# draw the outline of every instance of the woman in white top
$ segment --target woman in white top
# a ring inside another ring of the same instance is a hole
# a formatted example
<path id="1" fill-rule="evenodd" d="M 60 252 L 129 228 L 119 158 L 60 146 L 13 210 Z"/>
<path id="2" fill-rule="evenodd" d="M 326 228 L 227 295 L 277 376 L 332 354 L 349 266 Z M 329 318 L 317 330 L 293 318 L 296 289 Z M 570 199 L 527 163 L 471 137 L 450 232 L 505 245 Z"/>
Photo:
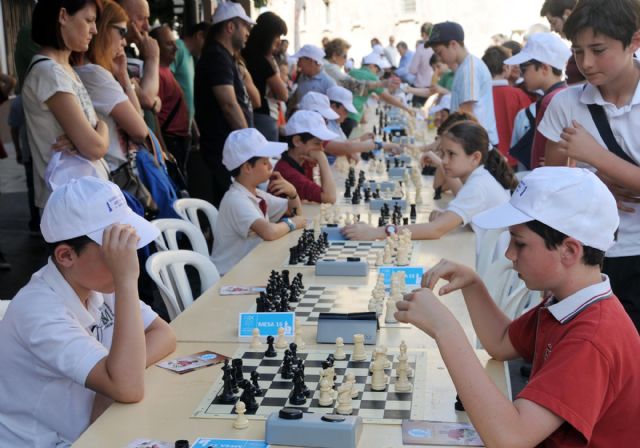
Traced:
<path id="1" fill-rule="evenodd" d="M 95 0 L 76 1 L 62 0 L 39 1 L 34 8 L 32 19 L 32 40 L 41 47 L 33 59 L 26 76 L 22 92 L 30 147 L 32 152 L 36 206 L 43 208 L 49 195 L 45 179 L 45 171 L 54 151 L 65 151 L 80 155 L 92 162 L 97 176 L 107 178 L 108 171 L 102 157 L 106 154 L 108 145 L 108 129 L 106 123 L 98 119 L 88 94 L 69 62 L 72 52 L 85 52 L 96 33 L 96 22 L 98 10 Z"/>
<path id="2" fill-rule="evenodd" d="M 488 149 L 489 145 L 488 134 L 482 126 L 472 121 L 461 121 L 449 127 L 440 138 L 440 148 L 444 154 L 442 162 L 445 174 L 450 177 L 457 178 L 462 182 L 462 186 L 445 211 L 439 212 L 432 212 L 428 222 L 399 227 L 393 225 L 376 228 L 360 223 L 344 227 L 343 232 L 347 238 L 357 240 L 374 240 L 383 238 L 406 227 L 412 234 L 412 239 L 438 239 L 459 226 L 469 224 L 474 216 L 483 211 L 497 206 L 508 201 L 510 197 L 510 191 L 516 187 L 516 180 L 511 169 L 498 151 Z M 478 230 L 472 225 L 479 239 Z"/>
<path id="3" fill-rule="evenodd" d="M 123 8 L 111 0 L 102 0 L 103 7 L 97 23 L 98 34 L 92 41 L 87 52 L 79 57 L 75 69 L 86 88 L 99 118 L 107 124 L 109 132 L 109 142 L 108 151 L 105 157 L 111 171 L 115 170 L 125 162 L 129 144 L 142 144 L 148 135 L 148 129 L 144 121 L 141 108 L 134 87 L 128 75 L 126 56 L 124 52 L 128 18 Z"/>

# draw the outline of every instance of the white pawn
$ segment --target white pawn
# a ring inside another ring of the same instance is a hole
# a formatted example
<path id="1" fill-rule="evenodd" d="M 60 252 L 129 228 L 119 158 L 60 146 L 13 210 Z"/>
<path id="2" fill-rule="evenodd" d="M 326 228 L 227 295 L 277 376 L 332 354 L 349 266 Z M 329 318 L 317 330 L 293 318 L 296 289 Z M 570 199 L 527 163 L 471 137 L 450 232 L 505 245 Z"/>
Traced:
<path id="1" fill-rule="evenodd" d="M 334 359 L 337 360 L 343 360 L 346 358 L 346 354 L 344 350 L 344 342 L 342 337 L 337 337 L 336 340 L 336 349 L 334 353 Z"/>
<path id="2" fill-rule="evenodd" d="M 300 350 L 304 350 L 306 346 L 306 344 L 303 339 L 302 332 L 301 318 L 296 318 L 295 323 L 295 343 L 297 344 L 297 348 L 300 352 Z"/>
<path id="3" fill-rule="evenodd" d="M 286 332 L 285 331 L 284 327 L 279 327 L 278 330 L 278 335 L 275 344 L 275 348 L 280 349 L 286 349 L 288 346 L 288 344 L 284 334 Z"/>
<path id="4" fill-rule="evenodd" d="M 353 411 L 352 402 L 352 385 L 346 383 L 341 385 L 338 389 L 338 405 L 336 409 L 336 413 L 343 415 L 351 415 Z"/>
<path id="5" fill-rule="evenodd" d="M 249 425 L 249 421 L 245 415 L 246 410 L 246 406 L 244 402 L 238 401 L 235 406 L 235 410 L 237 414 L 237 416 L 233 424 L 233 428 L 238 429 L 246 429 Z"/>
<path id="6" fill-rule="evenodd" d="M 355 386 L 356 383 L 355 376 L 352 372 L 348 372 L 345 376 L 345 382 L 350 384 L 351 386 L 352 393 L 351 394 L 352 398 L 357 398 L 359 394 L 359 392 Z"/>
<path id="7" fill-rule="evenodd" d="M 263 346 L 263 345 L 260 338 L 260 333 L 259 328 L 255 328 L 254 327 L 253 332 L 252 340 L 250 345 L 250 349 L 255 350 L 260 350 Z"/>
<path id="8" fill-rule="evenodd" d="M 364 334 L 354 334 L 353 336 L 354 348 L 353 353 L 350 360 L 357 361 L 362 361 L 366 360 L 368 356 L 365 350 L 364 341 Z"/>
<path id="9" fill-rule="evenodd" d="M 394 386 L 396 392 L 410 392 L 412 389 L 412 385 L 408 379 L 408 374 L 407 367 L 406 363 L 401 362 L 398 367 L 398 377 Z"/>
<path id="10" fill-rule="evenodd" d="M 392 253 L 390 245 L 386 245 L 384 249 L 383 258 L 383 264 L 387 265 L 392 263 Z"/>
<path id="11" fill-rule="evenodd" d="M 332 406 L 334 401 L 333 390 L 331 389 L 329 381 L 325 377 L 320 381 L 320 385 L 319 406 Z"/>
<path id="12" fill-rule="evenodd" d="M 388 378 L 385 372 L 385 361 L 381 358 L 385 357 L 383 352 L 376 347 L 375 360 L 372 366 L 371 389 L 375 391 L 381 391 L 386 389 Z"/>
<path id="13" fill-rule="evenodd" d="M 394 315 L 397 310 L 395 299 L 394 301 L 392 296 L 387 302 L 387 307 L 385 317 L 385 323 L 396 323 L 398 322 Z"/>

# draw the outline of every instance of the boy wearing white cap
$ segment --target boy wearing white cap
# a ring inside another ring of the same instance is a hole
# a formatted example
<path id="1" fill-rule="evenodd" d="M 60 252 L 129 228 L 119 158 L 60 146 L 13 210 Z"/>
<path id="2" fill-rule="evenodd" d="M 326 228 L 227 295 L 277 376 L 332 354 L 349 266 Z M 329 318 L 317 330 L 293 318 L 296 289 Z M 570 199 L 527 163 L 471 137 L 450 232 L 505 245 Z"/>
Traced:
<path id="1" fill-rule="evenodd" d="M 297 80 L 297 88 L 294 93 L 292 100 L 289 104 L 289 108 L 292 110 L 296 107 L 298 102 L 309 92 L 313 91 L 325 94 L 329 88 L 336 85 L 336 81 L 324 71 L 323 65 L 324 65 L 325 52 L 321 48 L 308 44 L 303 46 L 300 50 L 293 55 L 293 58 L 297 59 L 297 65 L 299 72 Z"/>
<path id="2" fill-rule="evenodd" d="M 567 84 L 562 79 L 563 71 L 572 52 L 563 41 L 556 35 L 552 33 L 537 33 L 530 36 L 521 52 L 505 61 L 506 65 L 519 65 L 526 88 L 530 91 L 543 90 L 544 96 L 537 102 L 535 123 L 536 128 L 543 118 L 548 106 L 555 95 L 566 88 Z M 535 169 L 543 164 L 545 148 L 547 140 L 541 133 L 536 130 L 531 151 L 531 168 Z"/>
<path id="3" fill-rule="evenodd" d="M 283 153 L 281 158 L 276 164 L 274 170 L 295 187 L 301 199 L 319 203 L 336 203 L 336 187 L 327 158 L 322 147 L 323 141 L 334 139 L 338 135 L 328 130 L 323 117 L 320 113 L 309 110 L 299 110 L 291 116 L 285 127 L 285 133 L 288 146 L 288 150 Z M 318 166 L 320 177 L 320 186 L 313 181 L 313 172 L 314 166 Z M 303 100 L 312 94 L 308 93 Z M 329 108 L 328 112 L 332 112 Z"/>
<path id="4" fill-rule="evenodd" d="M 225 274 L 263 240 L 272 241 L 280 238 L 292 231 L 306 227 L 306 219 L 300 215 L 302 210 L 300 198 L 295 188 L 278 173 L 272 171 L 271 158 L 279 156 L 287 148 L 286 144 L 267 141 L 261 133 L 252 127 L 232 132 L 225 142 L 222 161 L 234 180 L 221 202 L 218 217 L 214 231 L 214 243 L 212 253 L 212 259 L 221 274 Z M 264 192 L 256 187 L 270 179 L 269 192 Z"/>
<path id="5" fill-rule="evenodd" d="M 443 260 L 423 276 L 423 289 L 410 293 L 398 305 L 397 320 L 413 323 L 435 339 L 463 404 L 474 426 L 487 446 L 635 446 L 640 435 L 640 426 L 628 423 L 622 416 L 640 416 L 640 364 L 636 361 L 640 348 L 640 338 L 620 303 L 612 293 L 608 277 L 602 274 L 600 268 L 606 250 L 612 246 L 619 223 L 616 201 L 607 188 L 594 174 L 584 169 L 543 167 L 535 170 L 523 179 L 508 203 L 478 215 L 473 219 L 476 225 L 487 228 L 509 228 L 511 239 L 506 255 L 529 289 L 550 291 L 550 297 L 514 321 L 509 320 L 490 297 L 481 279 L 472 269 Z M 440 278 L 449 281 L 437 292 L 442 295 L 461 289 L 479 340 L 494 359 L 501 360 L 522 358 L 533 363 L 530 380 L 513 402 L 499 392 L 478 361 L 466 335 L 454 316 L 431 291 Z"/>
<path id="6" fill-rule="evenodd" d="M 0 355 L 9 368 L 3 370 L 0 381 L 0 436 L 3 446 L 70 446 L 112 400 L 128 403 L 140 401 L 144 394 L 144 369 L 175 350 L 175 337 L 171 328 L 138 298 L 139 265 L 136 251 L 156 238 L 160 231 L 130 210 L 119 188 L 110 182 L 94 177 L 82 177 L 59 188 L 50 196 L 42 216 L 41 231 L 51 253 L 47 265 L 34 274 L 28 284 L 14 297 L 0 326 Z"/>

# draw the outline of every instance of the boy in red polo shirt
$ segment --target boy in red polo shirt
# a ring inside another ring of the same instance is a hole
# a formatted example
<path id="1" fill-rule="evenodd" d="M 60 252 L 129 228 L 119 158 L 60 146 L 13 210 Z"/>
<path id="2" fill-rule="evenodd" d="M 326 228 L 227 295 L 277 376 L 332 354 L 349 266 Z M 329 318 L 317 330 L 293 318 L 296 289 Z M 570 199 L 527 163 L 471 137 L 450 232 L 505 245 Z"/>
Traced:
<path id="1" fill-rule="evenodd" d="M 512 240 L 505 254 L 530 290 L 547 290 L 552 296 L 512 322 L 497 307 L 479 276 L 469 268 L 443 260 L 423 277 L 423 289 L 408 294 L 397 306 L 396 319 L 413 323 L 435 339 L 468 415 L 487 446 L 530 447 L 636 447 L 640 436 L 640 426 L 633 421 L 640 413 L 640 363 L 636 360 L 640 349 L 640 336 L 620 303 L 612 293 L 608 278 L 600 269 L 605 251 L 612 246 L 619 221 L 615 199 L 604 184 L 590 171 L 577 168 L 543 167 L 535 170 L 523 179 L 508 203 L 478 215 L 473 219 L 476 225 L 487 228 L 509 228 Z M 440 278 L 450 282 L 439 290 L 440 296 L 461 289 L 478 337 L 491 356 L 499 360 L 522 358 L 533 363 L 530 380 L 512 403 L 499 391 L 481 366 L 462 328 L 447 307 L 431 292 Z"/>

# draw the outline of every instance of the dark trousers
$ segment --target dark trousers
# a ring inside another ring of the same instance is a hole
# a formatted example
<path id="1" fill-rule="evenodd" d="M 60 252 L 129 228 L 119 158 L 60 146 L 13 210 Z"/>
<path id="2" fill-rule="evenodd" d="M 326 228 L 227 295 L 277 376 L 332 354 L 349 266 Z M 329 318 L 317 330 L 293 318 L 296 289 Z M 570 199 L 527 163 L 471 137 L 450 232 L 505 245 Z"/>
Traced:
<path id="1" fill-rule="evenodd" d="M 609 276 L 610 281 L 613 293 L 617 296 L 639 332 L 640 332 L 640 256 L 630 256 L 626 257 L 609 257 L 604 259 L 603 272 Z"/>
<path id="2" fill-rule="evenodd" d="M 39 208 L 35 205 L 34 192 L 34 188 L 33 165 L 31 161 L 27 161 L 29 162 L 24 162 L 24 167 L 26 176 L 26 180 L 28 192 L 28 201 L 30 214 L 29 229 L 35 231 L 39 231 L 40 227 L 40 212 Z"/>
<path id="3" fill-rule="evenodd" d="M 347 138 L 348 138 L 355 127 L 357 127 L 358 123 L 354 119 L 350 118 L 346 118 L 341 125 L 342 130 Z"/>
<path id="4" fill-rule="evenodd" d="M 163 138 L 168 150 L 175 158 L 179 168 L 183 174 L 186 172 L 186 161 L 189 150 L 191 138 L 190 136 L 180 136 L 167 134 L 163 133 Z"/>

